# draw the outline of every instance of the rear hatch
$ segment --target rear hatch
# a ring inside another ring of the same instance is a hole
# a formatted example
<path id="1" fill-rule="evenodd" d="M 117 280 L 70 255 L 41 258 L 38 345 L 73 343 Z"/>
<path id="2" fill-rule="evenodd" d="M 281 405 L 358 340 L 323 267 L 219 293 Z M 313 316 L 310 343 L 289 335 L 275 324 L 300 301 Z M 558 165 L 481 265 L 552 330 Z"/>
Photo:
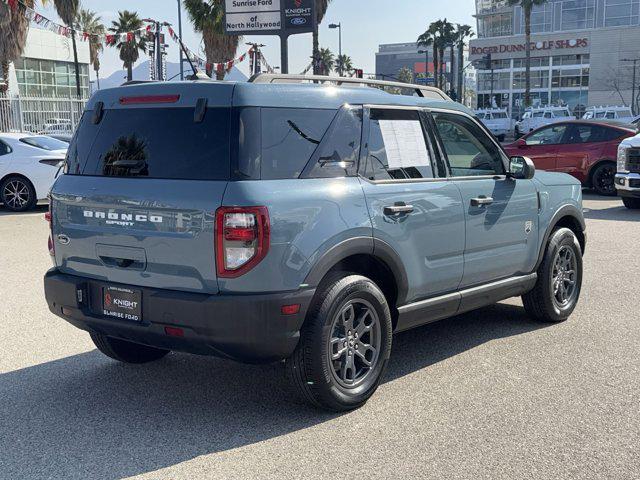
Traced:
<path id="1" fill-rule="evenodd" d="M 207 85 L 206 91 L 198 84 L 145 85 L 109 90 L 93 97 L 70 146 L 65 170 L 51 190 L 55 263 L 62 272 L 114 283 L 217 294 L 214 242 L 215 211 L 220 206 L 230 173 L 229 131 L 232 85 Z"/>

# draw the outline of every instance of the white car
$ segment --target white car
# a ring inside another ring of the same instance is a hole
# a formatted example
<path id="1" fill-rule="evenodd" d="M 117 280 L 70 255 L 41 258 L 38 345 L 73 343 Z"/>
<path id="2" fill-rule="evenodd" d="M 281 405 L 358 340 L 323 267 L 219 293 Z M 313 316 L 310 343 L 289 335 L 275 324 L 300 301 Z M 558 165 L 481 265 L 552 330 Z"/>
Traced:
<path id="1" fill-rule="evenodd" d="M 516 122 L 514 130 L 515 137 L 517 138 L 538 128 L 547 125 L 562 121 L 575 120 L 575 116 L 572 115 L 568 107 L 560 107 L 546 106 L 548 107 L 528 108 L 523 115 L 521 120 Z"/>
<path id="2" fill-rule="evenodd" d="M 584 119 L 605 120 L 614 120 L 626 123 L 632 123 L 635 118 L 630 108 L 625 106 L 593 106 L 587 108 L 582 118 Z"/>
<path id="3" fill-rule="evenodd" d="M 484 109 L 476 110 L 476 115 L 489 130 L 497 137 L 500 142 L 504 141 L 506 136 L 510 134 L 513 129 L 513 122 L 506 109 L 490 108 L 492 109 Z"/>
<path id="4" fill-rule="evenodd" d="M 68 144 L 56 139 L 46 136 L 21 133 L 0 133 L 0 202 L 8 209 L 14 211 L 23 211 L 33 208 L 39 200 L 44 200 L 62 167 L 66 155 Z"/>

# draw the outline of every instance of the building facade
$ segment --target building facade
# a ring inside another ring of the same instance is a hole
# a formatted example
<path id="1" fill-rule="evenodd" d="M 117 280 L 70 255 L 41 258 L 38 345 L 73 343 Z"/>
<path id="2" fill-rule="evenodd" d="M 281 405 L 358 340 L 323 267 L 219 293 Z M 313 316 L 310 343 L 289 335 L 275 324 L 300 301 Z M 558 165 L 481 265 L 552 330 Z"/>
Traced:
<path id="1" fill-rule="evenodd" d="M 634 60 L 636 60 L 637 74 L 640 80 L 640 0 L 549 0 L 546 4 L 534 6 L 531 17 L 531 98 L 533 106 L 554 105 L 565 105 L 579 113 L 589 105 L 632 105 L 632 96 L 637 98 L 638 94 L 634 79 Z M 509 6 L 505 0 L 476 0 L 477 38 L 470 41 L 470 59 L 477 62 L 490 52 L 492 60 L 492 71 L 479 66 L 477 82 L 479 107 L 495 105 L 507 108 L 515 119 L 524 111 L 525 67 L 525 51 L 524 20 L 521 6 Z"/>
<path id="2" fill-rule="evenodd" d="M 76 98 L 76 78 L 73 51 L 71 39 L 47 30 L 30 28 L 22 57 L 14 62 L 10 68 L 9 79 L 10 93 L 30 97 L 45 97 Z M 88 42 L 77 41 L 78 59 L 80 76 L 81 98 L 89 98 L 89 46 Z"/>

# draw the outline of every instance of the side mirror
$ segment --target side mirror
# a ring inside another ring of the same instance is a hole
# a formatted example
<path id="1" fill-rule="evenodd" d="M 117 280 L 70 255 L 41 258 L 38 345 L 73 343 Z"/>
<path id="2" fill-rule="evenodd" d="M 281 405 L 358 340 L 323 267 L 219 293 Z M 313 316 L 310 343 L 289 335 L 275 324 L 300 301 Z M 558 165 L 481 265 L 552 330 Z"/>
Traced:
<path id="1" fill-rule="evenodd" d="M 521 137 L 522 138 L 517 139 L 516 142 L 517 146 L 520 147 L 526 147 L 527 145 L 527 143 L 525 139 Z"/>
<path id="2" fill-rule="evenodd" d="M 533 162 L 530 158 L 522 156 L 514 156 L 510 158 L 510 167 L 509 171 L 512 178 L 519 179 L 533 179 L 535 172 L 535 166 Z"/>

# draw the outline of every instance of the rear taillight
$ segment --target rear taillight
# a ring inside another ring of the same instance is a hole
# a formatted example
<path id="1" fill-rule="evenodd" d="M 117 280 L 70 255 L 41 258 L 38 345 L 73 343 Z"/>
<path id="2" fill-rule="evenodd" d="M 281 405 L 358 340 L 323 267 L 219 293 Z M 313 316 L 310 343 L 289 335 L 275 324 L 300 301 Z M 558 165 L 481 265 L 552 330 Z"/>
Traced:
<path id="1" fill-rule="evenodd" d="M 262 260 L 266 255 L 269 248 L 270 238 L 270 228 L 268 211 L 266 207 L 221 207 L 216 212 L 216 262 L 217 276 L 225 278 L 232 278 L 237 277 L 247 272 Z"/>
<path id="2" fill-rule="evenodd" d="M 55 249 L 53 240 L 52 219 L 52 211 L 51 200 L 49 203 L 49 208 L 47 212 L 46 212 L 44 216 L 49 225 L 48 250 L 51 256 L 55 256 Z"/>

